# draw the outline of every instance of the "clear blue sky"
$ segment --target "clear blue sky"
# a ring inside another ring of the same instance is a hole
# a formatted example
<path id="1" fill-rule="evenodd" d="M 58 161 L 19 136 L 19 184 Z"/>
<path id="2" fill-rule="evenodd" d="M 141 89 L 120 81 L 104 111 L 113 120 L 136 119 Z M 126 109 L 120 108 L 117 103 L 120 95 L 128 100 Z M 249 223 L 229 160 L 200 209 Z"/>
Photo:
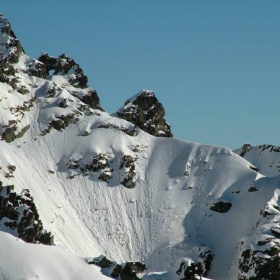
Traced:
<path id="1" fill-rule="evenodd" d="M 176 138 L 208 144 L 222 145 L 233 149 L 242 146 L 246 142 L 254 144 L 271 143 L 280 146 L 280 1 L 238 0 L 188 1 L 146 0 L 138 1 L 134 0 L 60 1 L 18 1 L 1 2 L 1 12 L 10 20 L 13 30 L 22 43 L 27 55 L 36 58 L 44 51 L 56 56 L 64 52 L 75 59 L 80 65 L 89 79 L 89 85 L 97 90 L 103 108 L 108 112 L 114 112 L 123 105 L 124 101 L 143 88 L 153 90 L 166 109 L 166 117 Z"/>

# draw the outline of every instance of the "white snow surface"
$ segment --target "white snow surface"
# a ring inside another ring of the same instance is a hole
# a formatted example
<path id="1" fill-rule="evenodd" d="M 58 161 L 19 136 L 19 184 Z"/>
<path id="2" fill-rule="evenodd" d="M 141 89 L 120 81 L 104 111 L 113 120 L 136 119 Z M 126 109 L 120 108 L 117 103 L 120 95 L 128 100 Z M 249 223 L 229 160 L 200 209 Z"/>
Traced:
<path id="1" fill-rule="evenodd" d="M 94 265 L 88 265 L 85 260 L 68 252 L 66 249 L 60 246 L 50 246 L 38 244 L 29 244 L 7 233 L 0 231 L 1 248 L 0 253 L 0 279 L 6 280 L 23 279 L 35 280 L 39 279 L 46 280 L 54 279 L 67 280 L 75 280 L 79 279 L 88 280 L 107 280 L 111 278 L 105 276 L 100 273 L 100 268 Z"/>
<path id="2" fill-rule="evenodd" d="M 20 81 L 29 89 L 30 93 L 23 95 L 5 84 L 0 84 L 0 109 L 1 123 L 8 123 L 10 119 L 16 121 L 20 129 L 30 124 L 30 128 L 23 136 L 10 143 L 0 142 L 1 153 L 0 160 L 0 180 L 5 185 L 14 184 L 16 192 L 28 188 L 32 195 L 45 228 L 53 233 L 56 246 L 51 247 L 24 243 L 6 233 L 0 232 L 0 240 L 4 247 L 0 252 L 0 274 L 7 279 L 20 279 L 25 276 L 29 279 L 45 279 L 108 279 L 101 275 L 96 267 L 87 265 L 82 258 L 104 255 L 119 263 L 139 260 L 148 266 L 147 274 L 142 275 L 143 279 L 168 279 L 179 279 L 176 273 L 183 259 L 195 262 L 201 252 L 211 250 L 215 256 L 208 278 L 219 280 L 236 280 L 238 272 L 238 254 L 237 245 L 240 239 L 254 228 L 259 219 L 259 213 L 274 196 L 274 191 L 279 188 L 277 180 L 270 180 L 249 168 L 250 163 L 226 148 L 183 141 L 175 139 L 154 137 L 140 130 L 134 138 L 117 128 L 131 129 L 133 125 L 127 121 L 113 117 L 106 113 L 88 108 L 84 111 L 79 109 L 83 103 L 73 95 L 88 91 L 72 87 L 64 76 L 53 76 L 46 80 L 28 76 L 21 70 L 28 59 L 24 54 L 18 65 Z M 85 164 L 90 164 L 93 157 L 99 154 L 105 154 L 112 169 L 112 179 L 107 183 L 98 179 L 98 175 L 93 172 L 86 174 L 79 170 L 67 170 L 67 163 L 80 160 Z M 119 167 L 123 155 L 129 155 L 135 158 L 136 186 L 132 189 L 125 188 L 120 182 L 124 172 Z M 79 119 L 76 125 L 72 122 L 66 129 L 59 131 L 53 129 L 45 135 L 41 135 L 50 122 L 60 116 L 73 114 Z M 219 201 L 232 202 L 232 208 L 226 213 L 218 213 L 210 210 L 210 206 Z M 20 106 L 36 96 L 33 107 L 22 113 L 14 113 L 10 108 Z M 55 81 L 57 89 L 55 97 L 46 97 L 46 90 Z M 17 167 L 11 179 L 5 176 L 9 164 Z M 63 109 L 57 105 L 62 98 L 66 99 L 68 107 Z M 247 191 L 252 184 L 260 191 L 252 193 Z M 105 124 L 112 124 L 115 128 L 97 128 Z M 12 269 L 12 263 L 17 263 L 16 269 Z M 82 136 L 86 131 L 88 136 Z"/>

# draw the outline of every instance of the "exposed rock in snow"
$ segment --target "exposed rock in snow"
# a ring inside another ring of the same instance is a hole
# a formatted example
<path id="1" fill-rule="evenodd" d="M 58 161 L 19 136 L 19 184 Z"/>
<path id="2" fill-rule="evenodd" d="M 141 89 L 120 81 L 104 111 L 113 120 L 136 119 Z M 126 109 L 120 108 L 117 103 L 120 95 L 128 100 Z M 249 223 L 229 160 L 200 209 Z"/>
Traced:
<path id="1" fill-rule="evenodd" d="M 0 181 L 0 227 L 2 231 L 7 231 L 29 243 L 40 243 L 49 245 L 53 245 L 54 239 L 50 232 L 44 231 L 41 220 L 39 220 L 39 215 L 37 209 L 31 196 L 28 189 L 23 190 L 20 194 L 14 192 L 14 186 L 10 185 L 3 187 Z M 16 169 L 11 166 L 9 167 L 10 172 L 9 176 L 13 176 L 10 174 Z"/>
<path id="2" fill-rule="evenodd" d="M 253 230 L 241 239 L 238 247 L 240 251 L 239 260 L 239 280 L 246 280 L 279 279 L 280 277 L 280 212 L 279 189 L 276 189 L 272 198 L 271 199 L 260 212 L 260 217 Z M 279 183 L 279 178 L 273 178 L 273 180 Z"/>
<path id="3" fill-rule="evenodd" d="M 113 278 L 113 279 L 128 280 L 138 280 L 142 279 L 138 277 L 139 274 L 143 274 L 143 272 L 147 269 L 145 264 L 144 264 L 140 262 L 128 262 L 124 264 L 120 265 L 115 262 L 110 260 L 104 256 L 100 256 L 100 257 L 89 260 L 88 261 L 89 264 L 94 264 L 100 267 L 101 267 L 101 272 Z"/>

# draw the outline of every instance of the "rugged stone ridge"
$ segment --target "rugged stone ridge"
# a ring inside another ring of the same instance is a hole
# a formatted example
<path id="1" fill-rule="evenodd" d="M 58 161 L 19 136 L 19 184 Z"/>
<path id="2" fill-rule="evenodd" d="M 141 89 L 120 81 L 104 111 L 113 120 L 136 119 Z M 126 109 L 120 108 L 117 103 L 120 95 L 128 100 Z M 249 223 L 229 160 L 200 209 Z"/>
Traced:
<path id="1" fill-rule="evenodd" d="M 124 106 L 117 111 L 117 115 L 121 118 L 131 122 L 150 134 L 159 137 L 173 137 L 170 126 L 164 119 L 165 111 L 162 105 L 155 96 L 154 92 L 147 90 L 143 89 L 136 95 L 125 102 Z"/>
<path id="2" fill-rule="evenodd" d="M 2 182 L 0 182 L 0 224 L 2 224 L 2 227 L 10 228 L 15 236 L 17 236 L 25 241 L 29 243 L 40 243 L 48 245 L 53 245 L 54 240 L 50 232 L 44 231 L 42 222 L 39 219 L 39 215 L 35 205 L 33 199 L 30 194 L 28 189 L 23 190 L 20 194 L 14 192 L 14 185 L 2 186 Z"/>

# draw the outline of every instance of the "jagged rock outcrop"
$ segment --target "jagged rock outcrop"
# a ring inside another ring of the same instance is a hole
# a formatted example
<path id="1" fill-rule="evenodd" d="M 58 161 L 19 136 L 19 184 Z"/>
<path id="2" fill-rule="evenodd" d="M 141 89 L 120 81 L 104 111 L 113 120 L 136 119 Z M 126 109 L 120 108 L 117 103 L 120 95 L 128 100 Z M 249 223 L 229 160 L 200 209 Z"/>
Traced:
<path id="1" fill-rule="evenodd" d="M 11 26 L 9 22 L 3 15 L 4 14 L 0 14 L 0 34 L 2 35 L 0 38 L 0 63 L 4 62 L 17 63 L 20 56 L 24 51 L 19 40 L 16 37 L 14 33 L 11 28 Z M 0 67 L 2 66 L 1 64 Z"/>
<path id="2" fill-rule="evenodd" d="M 53 245 L 54 240 L 52 234 L 44 230 L 42 222 L 39 219 L 39 215 L 32 197 L 28 189 L 23 190 L 20 194 L 16 193 L 13 185 L 3 186 L 1 181 L 0 184 L 0 223 L 4 226 L 13 230 L 15 236 L 17 236 L 25 241 L 29 243 L 42 243 L 48 245 Z M 11 166 L 10 170 L 15 170 L 15 166 Z"/>
<path id="3" fill-rule="evenodd" d="M 29 112 L 33 106 L 37 96 L 38 81 L 29 78 L 32 76 L 37 77 L 45 80 L 45 86 L 40 86 L 40 90 L 45 90 L 45 94 L 47 98 L 54 98 L 50 102 L 55 103 L 55 97 L 59 101 L 58 106 L 64 109 L 68 107 L 67 98 L 60 98 L 59 96 L 64 91 L 80 100 L 86 104 L 81 104 L 70 112 L 60 114 L 56 114 L 50 122 L 47 129 L 42 132 L 43 136 L 53 128 L 60 130 L 64 129 L 71 123 L 76 123 L 81 112 L 85 112 L 89 113 L 91 109 L 103 110 L 100 106 L 100 101 L 96 91 L 88 87 L 87 82 L 88 80 L 79 65 L 71 58 L 64 54 L 56 58 L 44 53 L 40 56 L 39 60 L 30 58 L 25 54 L 20 42 L 15 35 L 8 20 L 0 13 L 0 82 L 6 84 L 1 93 L 0 100 L 2 109 L 0 121 L 0 130 L 1 140 L 11 143 L 16 139 L 22 137 L 30 127 L 30 116 Z M 65 83 L 59 86 L 51 80 L 50 71 L 55 75 L 59 75 L 63 76 Z M 74 115 L 77 116 L 72 122 Z M 9 99 L 7 97 L 8 93 Z"/>
<path id="4" fill-rule="evenodd" d="M 0 13 L 0 82 L 9 84 L 13 89 L 17 88 L 18 79 L 15 76 L 17 71 L 12 64 L 18 62 L 21 55 L 24 51 L 19 40 L 16 37 L 14 33 L 11 28 L 9 21 Z"/>
<path id="5" fill-rule="evenodd" d="M 108 154 L 104 154 L 100 153 L 95 155 L 89 161 L 89 158 L 83 158 L 76 160 L 69 160 L 66 164 L 67 169 L 69 170 L 70 174 L 69 178 L 73 179 L 74 177 L 79 175 L 88 176 L 88 175 L 95 176 L 100 180 L 108 183 L 115 176 L 116 178 L 116 172 L 114 172 L 114 168 L 119 168 L 119 175 L 116 180 L 125 187 L 131 189 L 136 186 L 137 173 L 136 172 L 136 166 L 135 164 L 138 158 L 137 155 L 132 156 L 130 155 L 120 155 L 117 157 L 112 157 Z M 118 167 L 115 164 L 119 163 Z"/>
<path id="6" fill-rule="evenodd" d="M 147 269 L 145 264 L 144 264 L 140 262 L 128 262 L 124 264 L 121 265 L 106 258 L 106 256 L 101 256 L 98 258 L 96 258 L 88 261 L 88 264 L 94 264 L 100 267 L 101 267 L 101 271 L 102 273 L 102 269 L 108 269 L 108 268 L 112 271 L 110 275 L 113 279 L 128 280 L 140 280 L 140 278 L 136 275 L 142 273 Z"/>
<path id="7" fill-rule="evenodd" d="M 125 102 L 124 106 L 117 111 L 117 115 L 121 118 L 131 122 L 150 134 L 155 136 L 162 137 L 173 137 L 170 126 L 164 119 L 165 111 L 162 105 L 155 96 L 154 92 L 147 90 L 141 90 L 139 93 Z"/>
<path id="8" fill-rule="evenodd" d="M 73 58 L 69 57 L 64 53 L 57 58 L 52 56 L 49 56 L 48 53 L 44 53 L 37 59 L 44 65 L 47 76 L 48 76 L 50 71 L 54 71 L 52 75 L 68 75 L 68 80 L 70 84 L 76 88 L 80 88 L 83 89 L 88 87 L 87 83 L 89 79 L 84 75 L 83 71 L 80 67 L 74 60 Z M 87 94 L 80 95 L 78 94 L 73 94 L 78 98 L 93 109 L 99 109 L 104 110 L 100 106 L 100 100 L 96 91 L 97 90 L 90 89 Z M 41 75 L 44 71 L 41 65 L 37 63 L 37 72 Z"/>
<path id="9" fill-rule="evenodd" d="M 199 257 L 197 262 L 189 261 L 191 260 L 187 259 L 181 263 L 180 268 L 175 272 L 179 275 L 181 280 L 192 280 L 201 279 L 202 276 L 206 277 L 211 268 L 212 262 L 214 258 L 214 254 L 209 250 L 200 253 Z"/>
<path id="10" fill-rule="evenodd" d="M 83 75 L 83 71 L 80 67 L 79 64 L 76 63 L 73 58 L 69 57 L 64 53 L 59 56 L 58 58 L 52 57 L 49 56 L 48 53 L 44 53 L 37 59 L 41 62 L 44 63 L 47 72 L 54 70 L 54 75 L 64 75 L 69 74 L 70 70 L 71 70 L 71 74 L 69 78 L 69 80 L 70 84 L 78 88 L 84 88 L 88 87 L 87 83 L 88 81 L 87 76 Z"/>

